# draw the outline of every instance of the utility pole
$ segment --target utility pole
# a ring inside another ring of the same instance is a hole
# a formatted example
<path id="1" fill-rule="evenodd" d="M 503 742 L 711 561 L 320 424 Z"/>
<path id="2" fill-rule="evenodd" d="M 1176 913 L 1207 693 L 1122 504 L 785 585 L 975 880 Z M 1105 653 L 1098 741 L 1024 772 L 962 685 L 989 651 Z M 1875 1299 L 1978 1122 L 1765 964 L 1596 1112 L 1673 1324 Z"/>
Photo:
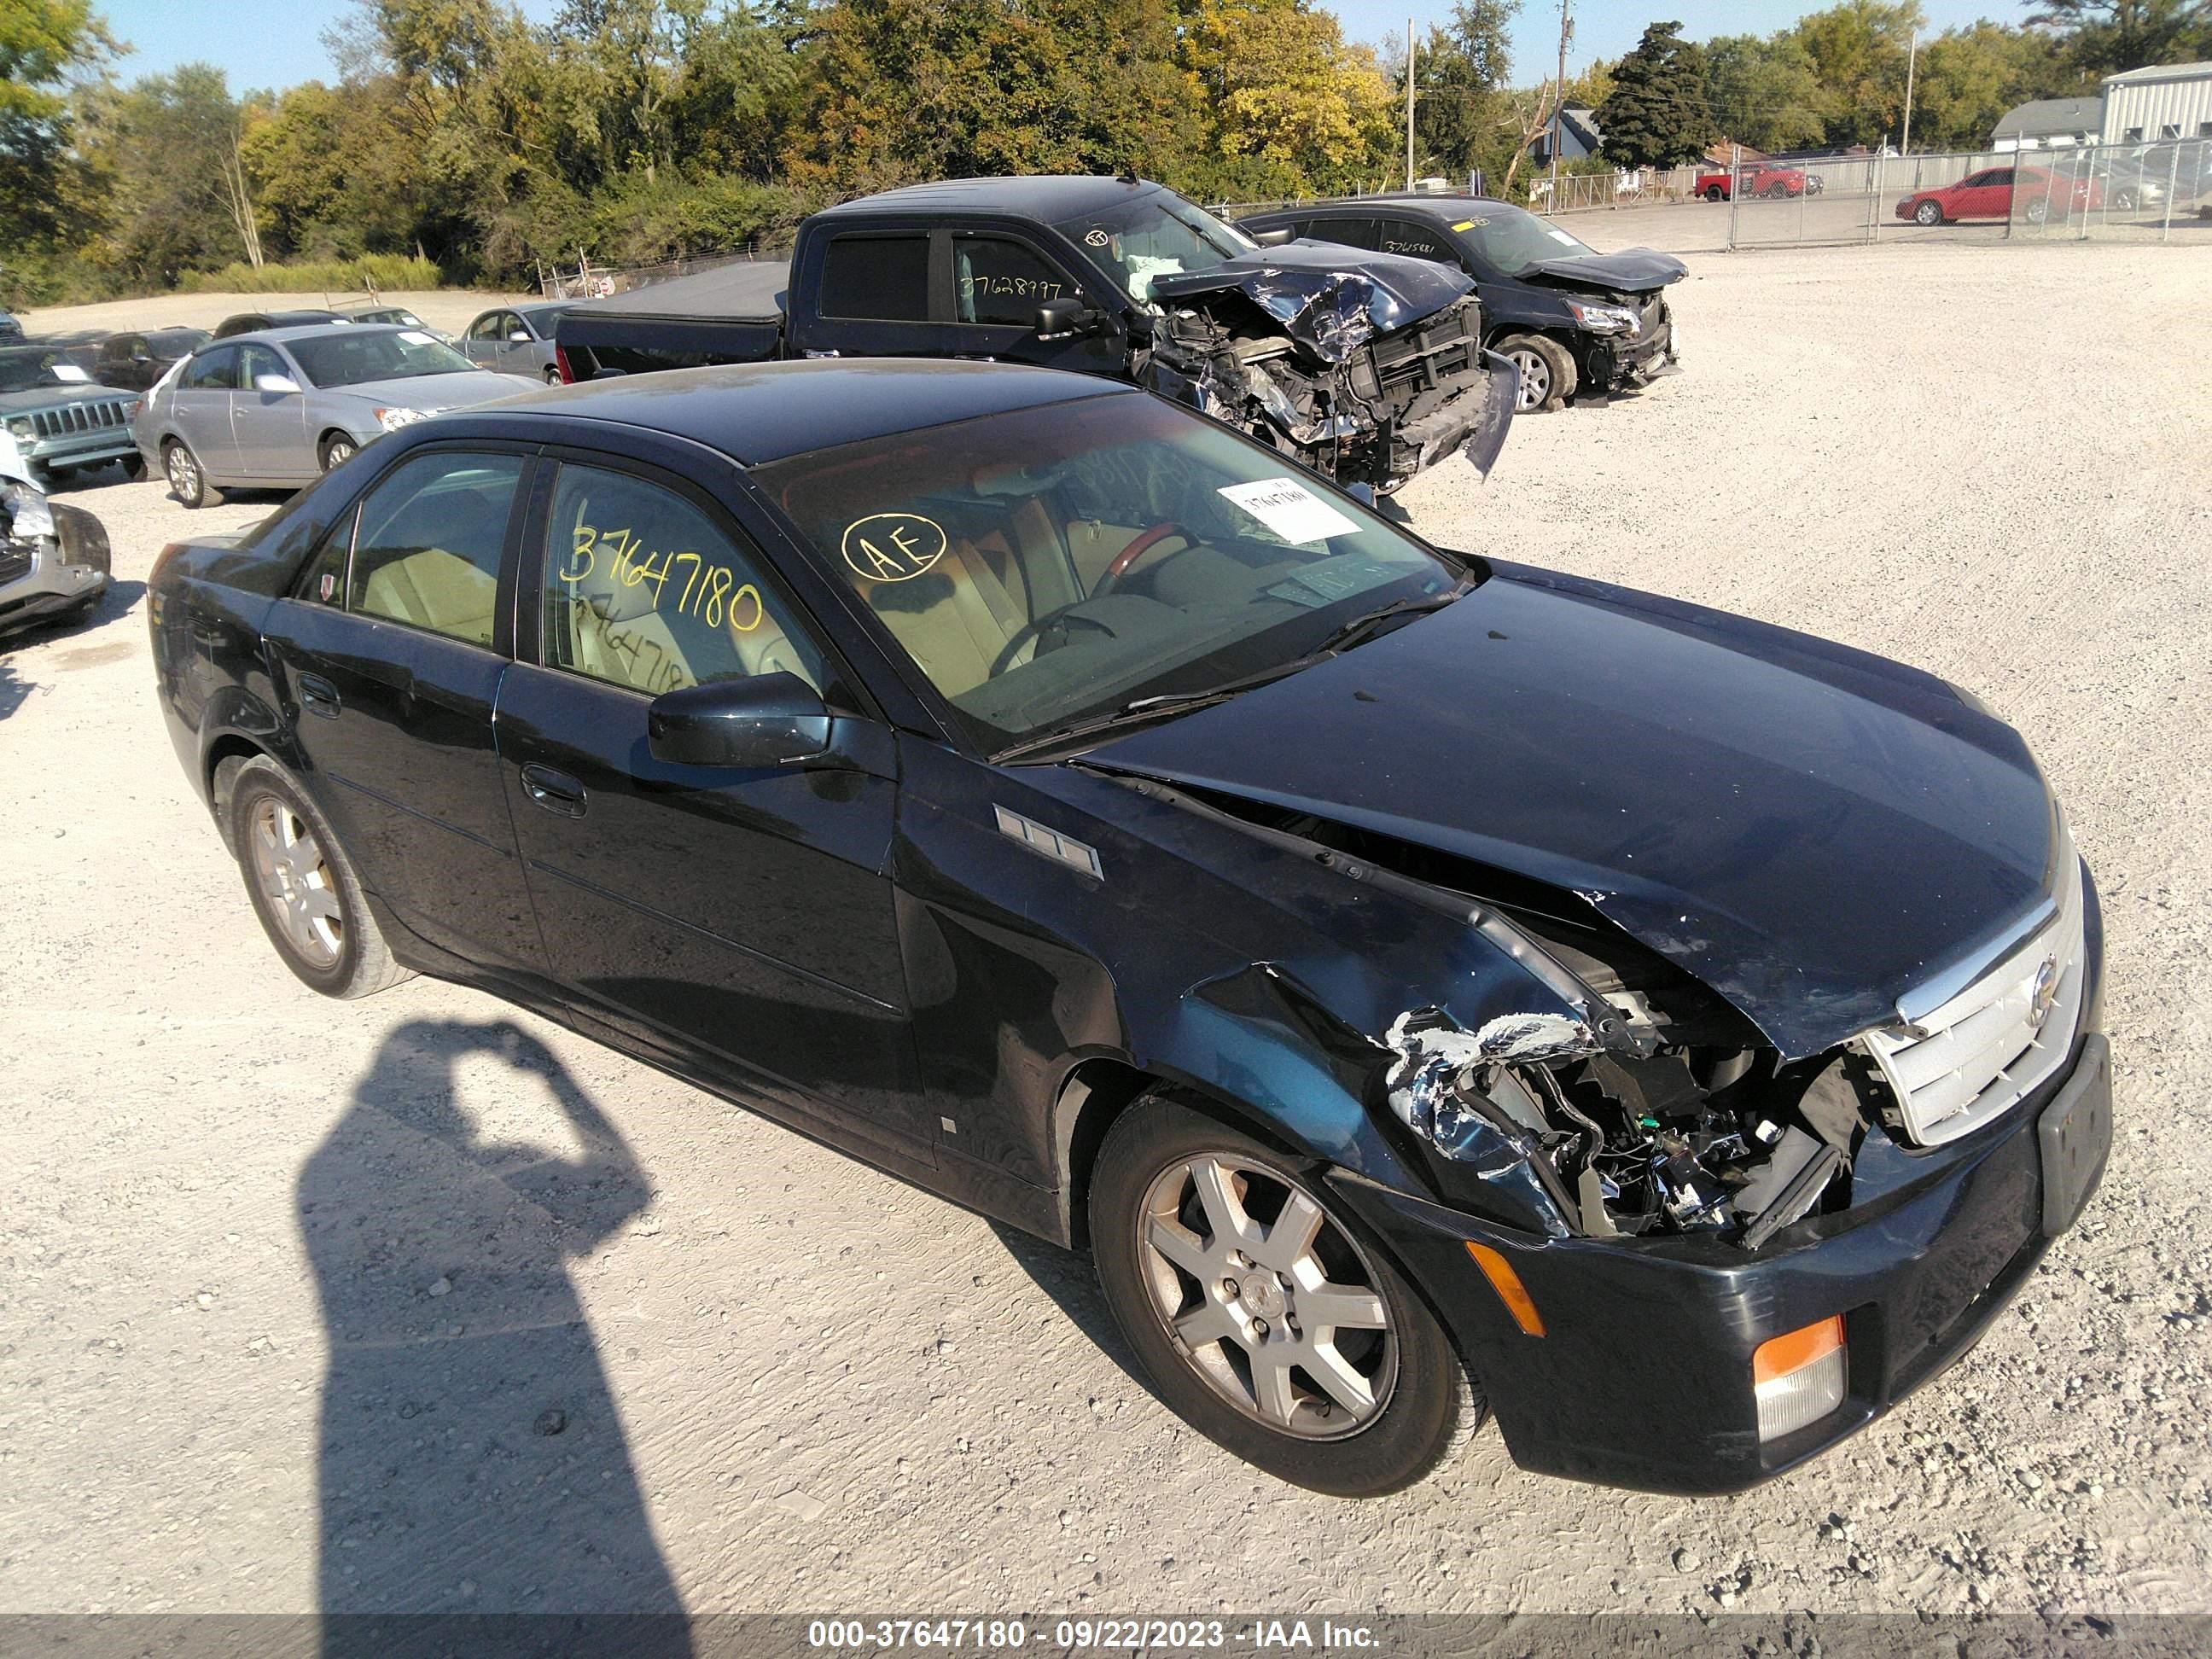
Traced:
<path id="1" fill-rule="evenodd" d="M 1409 16 L 1407 26 L 1406 104 L 1406 189 L 1410 193 L 1414 189 L 1414 114 L 1415 20 Z"/>
<path id="2" fill-rule="evenodd" d="M 1917 59 L 1917 27 L 1911 33 L 1908 60 L 1908 76 L 1903 121 L 1900 155 L 1908 155 L 1910 152 L 1910 136 Z"/>
<path id="3" fill-rule="evenodd" d="M 1559 210 L 1559 161 L 1563 134 L 1565 90 L 1565 62 L 1571 30 L 1570 14 L 1571 0 L 1560 0 L 1561 26 L 1559 47 L 1551 152 L 1549 210 L 1555 214 Z"/>

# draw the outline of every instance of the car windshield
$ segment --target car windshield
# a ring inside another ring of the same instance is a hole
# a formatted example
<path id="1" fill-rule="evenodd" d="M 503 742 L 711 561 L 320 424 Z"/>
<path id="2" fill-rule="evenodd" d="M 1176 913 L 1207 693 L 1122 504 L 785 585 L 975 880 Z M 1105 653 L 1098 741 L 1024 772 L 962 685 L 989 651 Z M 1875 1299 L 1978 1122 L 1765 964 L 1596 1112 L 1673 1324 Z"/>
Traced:
<path id="1" fill-rule="evenodd" d="M 422 330 L 378 330 L 349 327 L 329 334 L 288 339 L 283 343 L 311 385 L 324 388 L 465 372 L 475 366 Z"/>
<path id="2" fill-rule="evenodd" d="M 1060 223 L 1057 228 L 1117 272 L 1126 290 L 1134 298 L 1149 301 L 1151 279 L 1162 275 L 1211 269 L 1258 246 L 1244 234 L 1169 191 L 1164 190 Z"/>
<path id="3" fill-rule="evenodd" d="M 1494 269 L 1507 276 L 1520 276 L 1550 260 L 1596 252 L 1571 234 L 1545 220 L 1520 209 L 1492 202 L 1471 203 L 1464 216 L 1451 222 L 1451 228 L 1475 246 L 1483 259 Z"/>
<path id="4" fill-rule="evenodd" d="M 156 332 L 147 337 L 149 353 L 156 357 L 176 357 L 186 356 L 210 343 L 213 337 L 208 331 L 195 329 L 178 329 Z"/>
<path id="5" fill-rule="evenodd" d="M 1200 693 L 1293 665 L 1321 648 L 1348 622 L 1397 600 L 1417 602 L 1454 590 L 1464 570 L 1269 451 L 1153 397 L 1121 393 L 1085 398 L 817 452 L 755 470 L 754 477 L 794 521 L 830 573 L 846 582 L 945 699 L 973 744 L 992 754 L 1121 709 L 1134 699 Z"/>
<path id="6" fill-rule="evenodd" d="M 65 361 L 61 352 L 40 347 L 24 349 L 0 350 L 0 392 L 14 392 L 84 384 L 83 379 L 56 374 L 54 366 Z"/>

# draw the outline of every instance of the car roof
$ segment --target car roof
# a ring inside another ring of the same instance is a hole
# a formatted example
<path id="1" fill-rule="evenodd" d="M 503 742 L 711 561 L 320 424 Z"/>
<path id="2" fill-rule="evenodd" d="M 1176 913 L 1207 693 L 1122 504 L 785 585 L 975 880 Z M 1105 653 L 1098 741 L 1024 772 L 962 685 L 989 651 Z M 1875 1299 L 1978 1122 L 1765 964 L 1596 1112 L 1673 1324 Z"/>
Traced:
<path id="1" fill-rule="evenodd" d="M 865 216 L 874 211 L 955 209 L 969 212 L 1000 213 L 1053 222 L 1074 217 L 1156 194 L 1165 188 L 1152 181 L 1107 176 L 1052 175 L 1013 175 L 942 180 L 900 187 L 823 210 L 816 217 L 824 219 Z"/>
<path id="2" fill-rule="evenodd" d="M 1016 410 L 1102 396 L 1133 394 L 1133 388 L 1103 378 L 1015 364 L 884 358 L 844 360 L 817 359 L 675 370 L 551 387 L 501 401 L 497 411 L 603 420 L 655 430 L 702 443 L 748 465 L 761 465 L 842 445 Z"/>
<path id="3" fill-rule="evenodd" d="M 289 343 L 343 334 L 349 337 L 402 331 L 404 325 L 392 324 L 366 324 L 347 321 L 285 325 L 255 330 L 210 341 L 203 349 L 248 343 L 269 342 Z"/>
<path id="4" fill-rule="evenodd" d="M 1343 214 L 1387 207 L 1393 212 L 1418 215 L 1446 223 L 1461 217 L 1470 206 L 1492 210 L 1516 206 L 1499 199 L 1462 193 L 1401 192 L 1353 198 L 1326 199 L 1248 215 L 1239 219 L 1240 224 L 1292 219 L 1320 213 Z"/>

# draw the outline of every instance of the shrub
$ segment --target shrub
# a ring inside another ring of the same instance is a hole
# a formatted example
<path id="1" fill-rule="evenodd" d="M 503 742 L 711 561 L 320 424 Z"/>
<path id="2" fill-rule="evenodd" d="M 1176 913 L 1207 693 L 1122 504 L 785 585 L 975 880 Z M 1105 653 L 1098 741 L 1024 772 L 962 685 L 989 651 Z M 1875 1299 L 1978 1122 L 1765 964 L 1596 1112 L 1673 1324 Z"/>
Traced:
<path id="1" fill-rule="evenodd" d="M 185 292 L 294 293 L 353 292 L 373 287 L 385 290 L 418 290 L 439 288 L 443 277 L 439 267 L 429 260 L 409 255 L 368 254 L 354 259 L 265 264 L 258 269 L 237 262 L 215 271 L 184 273 L 177 286 Z"/>

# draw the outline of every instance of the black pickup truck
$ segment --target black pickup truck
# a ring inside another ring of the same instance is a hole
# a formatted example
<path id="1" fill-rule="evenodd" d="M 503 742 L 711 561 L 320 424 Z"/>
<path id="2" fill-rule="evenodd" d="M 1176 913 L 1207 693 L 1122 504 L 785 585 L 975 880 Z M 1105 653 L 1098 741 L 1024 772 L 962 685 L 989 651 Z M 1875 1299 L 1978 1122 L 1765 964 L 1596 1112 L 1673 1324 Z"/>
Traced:
<path id="1" fill-rule="evenodd" d="M 1515 410 L 1516 370 L 1482 348 L 1482 317 L 1471 278 L 1433 262 L 1278 236 L 1256 240 L 1159 185 L 1127 178 L 1039 176 L 963 179 L 911 186 L 835 206 L 803 222 L 789 262 L 732 264 L 573 307 L 557 324 L 557 361 L 566 380 L 779 357 L 936 357 L 1012 361 L 1123 379 L 1167 395 L 1255 436 L 1337 483 L 1387 494 L 1422 469 L 1461 453 L 1486 474 Z"/>

